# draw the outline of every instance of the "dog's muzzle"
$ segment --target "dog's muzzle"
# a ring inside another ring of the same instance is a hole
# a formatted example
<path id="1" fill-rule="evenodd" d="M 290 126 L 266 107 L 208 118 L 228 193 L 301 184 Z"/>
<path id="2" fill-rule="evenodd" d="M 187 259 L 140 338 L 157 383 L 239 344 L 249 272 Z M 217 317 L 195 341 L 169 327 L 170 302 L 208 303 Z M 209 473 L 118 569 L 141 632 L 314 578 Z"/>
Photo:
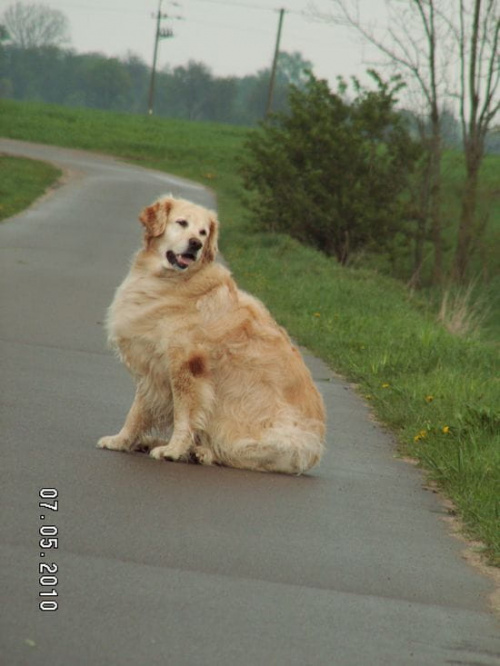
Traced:
<path id="1" fill-rule="evenodd" d="M 190 265 L 196 261 L 199 250 L 202 248 L 202 242 L 195 238 L 189 240 L 187 249 L 184 253 L 176 254 L 172 250 L 167 251 L 166 255 L 167 259 L 171 265 L 184 271 Z"/>

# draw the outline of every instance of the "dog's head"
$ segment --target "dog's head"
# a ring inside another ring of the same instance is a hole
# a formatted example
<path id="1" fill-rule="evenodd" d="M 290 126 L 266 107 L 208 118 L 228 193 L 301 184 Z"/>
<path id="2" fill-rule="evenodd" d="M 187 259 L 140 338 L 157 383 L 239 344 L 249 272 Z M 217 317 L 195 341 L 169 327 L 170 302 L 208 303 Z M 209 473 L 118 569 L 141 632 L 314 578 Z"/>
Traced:
<path id="1" fill-rule="evenodd" d="M 188 271 L 207 263 L 214 261 L 217 251 L 218 223 L 215 213 L 183 199 L 178 199 L 168 196 L 160 199 L 143 210 L 139 218 L 145 229 L 144 242 L 146 251 L 156 254 L 164 269 L 181 272 Z"/>

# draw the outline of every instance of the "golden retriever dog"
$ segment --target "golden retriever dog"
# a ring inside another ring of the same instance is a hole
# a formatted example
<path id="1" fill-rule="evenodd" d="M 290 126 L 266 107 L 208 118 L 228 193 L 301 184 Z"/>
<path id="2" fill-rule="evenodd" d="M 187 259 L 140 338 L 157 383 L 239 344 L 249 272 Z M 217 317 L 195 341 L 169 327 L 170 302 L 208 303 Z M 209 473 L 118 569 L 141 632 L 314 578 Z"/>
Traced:
<path id="1" fill-rule="evenodd" d="M 261 302 L 237 288 L 228 270 L 215 261 L 217 250 L 218 222 L 214 213 L 190 202 L 168 196 L 162 198 L 143 210 L 139 218 L 144 226 L 143 248 L 136 254 L 129 274 L 118 289 L 108 312 L 107 327 L 110 342 L 135 379 L 137 392 L 123 426 L 118 434 L 101 438 L 97 447 L 122 451 L 147 450 L 153 458 L 224 465 L 250 470 L 301 474 L 319 462 L 324 448 L 325 418 L 322 399 L 304 362 L 283 328 L 279 327 Z"/>

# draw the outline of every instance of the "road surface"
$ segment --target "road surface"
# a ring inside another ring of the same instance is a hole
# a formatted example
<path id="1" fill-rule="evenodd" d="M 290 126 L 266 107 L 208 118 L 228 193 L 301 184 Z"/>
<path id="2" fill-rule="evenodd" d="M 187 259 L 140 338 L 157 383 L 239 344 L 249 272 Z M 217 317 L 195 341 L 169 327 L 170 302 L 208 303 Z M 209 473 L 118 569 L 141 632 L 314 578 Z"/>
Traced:
<path id="1" fill-rule="evenodd" d="M 462 544 L 447 533 L 445 509 L 434 494 L 424 490 L 421 473 L 397 458 L 391 437 L 374 424 L 364 403 L 318 359 L 307 359 L 325 400 L 329 418 L 328 451 L 320 467 L 305 477 L 291 477 L 154 461 L 143 454 L 128 455 L 95 449 L 98 437 L 118 431 L 133 397 L 132 380 L 106 348 L 103 318 L 114 291 L 127 270 L 128 259 L 140 242 L 139 210 L 162 193 L 171 192 L 211 207 L 216 205 L 209 191 L 186 181 L 91 154 L 0 140 L 0 151 L 30 156 L 55 163 L 71 173 L 66 184 L 20 215 L 0 225 L 2 292 L 1 348 L 2 352 L 2 632 L 0 662 L 7 665 L 64 666 L 164 665 L 181 666 L 436 666 L 448 664 L 499 665 L 500 627 L 487 606 L 492 583 L 466 564 L 461 556 Z M 57 510 L 39 507 L 41 488 L 57 490 Z M 39 586 L 39 564 L 57 564 L 57 588 L 46 566 L 43 586 Z M 58 548 L 40 547 L 40 538 L 58 539 Z M 40 611 L 41 602 L 57 601 L 58 611 Z"/>

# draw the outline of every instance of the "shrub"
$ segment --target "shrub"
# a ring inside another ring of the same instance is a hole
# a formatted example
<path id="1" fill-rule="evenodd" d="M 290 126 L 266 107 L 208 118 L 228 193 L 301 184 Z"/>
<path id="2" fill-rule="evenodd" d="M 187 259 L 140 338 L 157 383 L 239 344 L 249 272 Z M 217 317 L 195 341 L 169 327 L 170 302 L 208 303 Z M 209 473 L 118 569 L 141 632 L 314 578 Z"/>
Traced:
<path id="1" fill-rule="evenodd" d="M 399 78 L 386 83 L 372 71 L 377 87 L 375 91 L 364 90 L 354 79 L 356 98 L 349 104 L 344 97 L 348 86 L 340 79 L 338 93 L 331 92 L 326 82 L 312 76 L 302 89 L 292 88 L 290 95 L 290 114 L 277 114 L 250 134 L 243 160 L 242 172 L 246 188 L 253 193 L 249 204 L 262 229 L 284 232 L 311 245 L 345 264 L 353 252 L 366 248 L 381 252 L 404 225 L 404 192 L 419 151 L 418 146 L 411 138 L 400 115 L 395 111 L 396 95 L 401 86 Z"/>

